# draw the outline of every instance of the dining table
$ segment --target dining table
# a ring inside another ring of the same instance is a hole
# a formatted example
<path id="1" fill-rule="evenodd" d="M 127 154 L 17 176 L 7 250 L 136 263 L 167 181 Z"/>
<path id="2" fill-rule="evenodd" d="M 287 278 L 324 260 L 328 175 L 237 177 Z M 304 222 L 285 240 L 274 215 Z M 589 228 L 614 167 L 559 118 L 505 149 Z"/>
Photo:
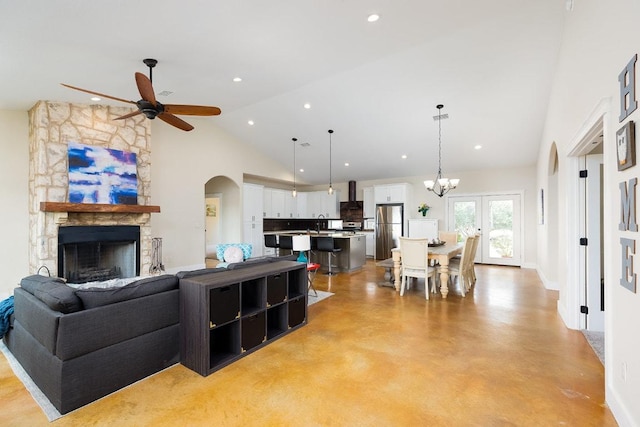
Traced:
<path id="1" fill-rule="evenodd" d="M 448 265 L 450 259 L 462 253 L 464 243 L 454 243 L 446 243 L 440 246 L 428 247 L 428 261 L 435 260 L 440 266 L 440 290 L 442 297 L 446 299 L 449 291 L 448 289 L 449 271 Z M 394 286 L 396 291 L 400 291 L 400 283 L 401 253 L 400 248 L 394 248 L 391 250 L 393 262 Z"/>

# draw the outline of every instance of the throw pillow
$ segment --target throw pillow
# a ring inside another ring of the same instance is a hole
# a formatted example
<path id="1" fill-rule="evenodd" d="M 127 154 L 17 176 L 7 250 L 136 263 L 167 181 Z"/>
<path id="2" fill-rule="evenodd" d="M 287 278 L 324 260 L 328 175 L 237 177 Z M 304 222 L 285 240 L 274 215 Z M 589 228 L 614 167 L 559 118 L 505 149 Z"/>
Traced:
<path id="1" fill-rule="evenodd" d="M 231 263 L 242 262 L 243 260 L 243 252 L 239 247 L 233 246 L 229 246 L 231 247 L 226 248 L 224 252 L 224 256 L 223 257 L 225 262 Z"/>

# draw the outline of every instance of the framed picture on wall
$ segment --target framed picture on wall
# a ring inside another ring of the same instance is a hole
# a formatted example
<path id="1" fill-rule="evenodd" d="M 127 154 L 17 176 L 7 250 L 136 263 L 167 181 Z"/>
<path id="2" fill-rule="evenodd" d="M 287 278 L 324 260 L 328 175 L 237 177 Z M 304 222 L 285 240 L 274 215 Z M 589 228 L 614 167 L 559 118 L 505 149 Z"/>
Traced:
<path id="1" fill-rule="evenodd" d="M 630 121 L 617 131 L 616 136 L 617 159 L 618 169 L 620 171 L 627 169 L 635 165 L 635 126 L 633 121 Z"/>

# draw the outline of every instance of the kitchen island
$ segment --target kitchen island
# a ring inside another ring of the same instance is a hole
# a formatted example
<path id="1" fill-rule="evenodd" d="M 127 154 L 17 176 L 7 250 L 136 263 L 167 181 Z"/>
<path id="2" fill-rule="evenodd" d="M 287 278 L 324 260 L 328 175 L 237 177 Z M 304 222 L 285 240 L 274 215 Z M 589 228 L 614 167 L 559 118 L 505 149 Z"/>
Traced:
<path id="1" fill-rule="evenodd" d="M 352 232 L 336 232 L 326 231 L 316 232 L 314 231 L 309 233 L 311 240 L 311 244 L 310 261 L 321 265 L 320 272 L 328 272 L 328 253 L 316 250 L 315 240 L 319 237 L 334 237 L 335 247 L 342 250 L 335 253 L 336 257 L 332 257 L 332 270 L 336 272 L 351 272 L 362 268 L 366 261 L 366 237 L 364 233 Z M 290 235 L 307 234 L 306 232 L 302 233 L 288 232 L 280 232 L 279 235 Z"/>

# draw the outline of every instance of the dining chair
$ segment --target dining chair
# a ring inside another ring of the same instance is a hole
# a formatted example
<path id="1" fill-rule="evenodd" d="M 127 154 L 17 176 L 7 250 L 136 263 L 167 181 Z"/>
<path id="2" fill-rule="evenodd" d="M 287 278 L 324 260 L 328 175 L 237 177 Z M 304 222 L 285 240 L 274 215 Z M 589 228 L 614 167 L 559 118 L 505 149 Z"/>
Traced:
<path id="1" fill-rule="evenodd" d="M 470 261 L 469 259 L 470 264 L 469 268 L 471 273 L 472 285 L 476 283 L 475 263 L 475 259 L 480 239 L 480 233 L 476 233 L 474 237 L 473 246 L 472 251 L 470 255 Z"/>
<path id="2" fill-rule="evenodd" d="M 453 231 L 454 232 L 446 231 L 439 231 L 438 233 L 438 237 L 440 241 L 444 241 L 448 244 L 456 244 L 457 242 L 457 232 Z"/>
<path id="3" fill-rule="evenodd" d="M 460 259 L 452 258 L 450 261 L 448 267 L 450 280 L 453 281 L 456 277 L 462 296 L 464 297 L 471 287 L 472 283 L 470 267 L 473 265 L 473 259 L 471 256 L 475 239 L 475 235 L 471 236 L 468 236 L 465 240 Z M 438 271 L 441 267 L 437 267 Z"/>
<path id="4" fill-rule="evenodd" d="M 430 292 L 429 285 L 430 281 L 434 287 L 435 279 L 435 269 L 429 265 L 428 258 L 428 239 L 424 239 L 400 237 L 399 242 L 401 257 L 401 278 L 400 295 L 403 296 L 406 287 L 408 290 L 407 281 L 407 277 L 418 278 L 425 278 L 425 297 L 428 301 Z"/>

